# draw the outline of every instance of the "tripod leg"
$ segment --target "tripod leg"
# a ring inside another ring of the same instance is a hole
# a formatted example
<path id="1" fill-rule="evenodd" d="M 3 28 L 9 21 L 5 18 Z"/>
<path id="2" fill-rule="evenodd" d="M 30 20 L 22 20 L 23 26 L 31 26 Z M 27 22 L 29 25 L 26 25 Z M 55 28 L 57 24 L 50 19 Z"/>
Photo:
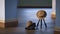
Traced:
<path id="1" fill-rule="evenodd" d="M 38 27 L 40 19 L 39 19 L 36 27 Z"/>
<path id="2" fill-rule="evenodd" d="M 43 19 L 46 29 L 47 27 L 47 25 L 44 19 Z"/>
<path id="3" fill-rule="evenodd" d="M 40 27 L 42 30 L 42 20 L 41 18 L 41 23 Z"/>

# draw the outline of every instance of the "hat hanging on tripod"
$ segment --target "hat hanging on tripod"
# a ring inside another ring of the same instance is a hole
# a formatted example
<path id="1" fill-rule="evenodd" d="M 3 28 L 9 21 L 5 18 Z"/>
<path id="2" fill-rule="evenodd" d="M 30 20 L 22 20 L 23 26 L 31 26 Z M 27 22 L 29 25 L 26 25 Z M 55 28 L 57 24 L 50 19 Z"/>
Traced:
<path id="1" fill-rule="evenodd" d="M 38 18 L 38 19 L 42 19 L 46 17 L 47 15 L 46 11 L 42 10 L 39 10 L 36 15 Z"/>

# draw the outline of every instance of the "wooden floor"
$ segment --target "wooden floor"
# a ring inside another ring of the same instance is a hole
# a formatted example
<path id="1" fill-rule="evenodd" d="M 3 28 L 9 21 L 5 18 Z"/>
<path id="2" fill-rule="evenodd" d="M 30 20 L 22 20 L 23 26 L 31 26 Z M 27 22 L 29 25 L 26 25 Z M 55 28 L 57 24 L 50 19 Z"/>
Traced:
<path id="1" fill-rule="evenodd" d="M 51 27 L 46 30 L 43 28 L 44 29 L 32 30 L 25 30 L 25 28 L 24 24 L 20 24 L 22 25 L 19 27 L 12 27 L 4 29 L 0 29 L 0 34 L 60 34 L 60 32 L 58 31 L 56 31 L 52 28 Z"/>
<path id="2" fill-rule="evenodd" d="M 60 34 L 60 32 L 59 31 L 55 31 L 54 29 L 55 23 L 56 22 L 51 19 L 51 15 L 52 9 L 46 9 L 46 8 L 41 10 L 44 10 L 47 12 L 47 18 L 46 16 L 45 20 L 47 24 L 47 30 L 46 30 L 43 22 L 43 27 L 44 28 L 40 29 L 40 23 L 38 29 L 36 30 L 25 30 L 26 24 L 26 22 L 30 20 L 34 22 L 35 23 L 37 23 L 38 19 L 36 16 L 36 12 L 39 10 L 40 10 L 42 9 L 36 8 L 24 8 L 26 9 L 22 8 L 17 10 L 19 11 L 18 14 L 18 20 L 19 22 L 18 27 L 12 27 L 4 29 L 0 29 L 0 34 Z"/>

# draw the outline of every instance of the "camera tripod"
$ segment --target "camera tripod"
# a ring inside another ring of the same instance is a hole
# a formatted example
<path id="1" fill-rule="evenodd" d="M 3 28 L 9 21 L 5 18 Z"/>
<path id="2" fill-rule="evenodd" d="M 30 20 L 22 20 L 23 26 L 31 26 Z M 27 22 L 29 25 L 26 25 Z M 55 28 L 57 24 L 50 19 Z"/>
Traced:
<path id="1" fill-rule="evenodd" d="M 47 25 L 44 19 L 39 19 L 36 27 L 38 28 L 39 24 L 39 22 L 41 22 L 40 27 L 42 30 L 42 21 L 43 21 L 46 28 L 47 30 Z"/>

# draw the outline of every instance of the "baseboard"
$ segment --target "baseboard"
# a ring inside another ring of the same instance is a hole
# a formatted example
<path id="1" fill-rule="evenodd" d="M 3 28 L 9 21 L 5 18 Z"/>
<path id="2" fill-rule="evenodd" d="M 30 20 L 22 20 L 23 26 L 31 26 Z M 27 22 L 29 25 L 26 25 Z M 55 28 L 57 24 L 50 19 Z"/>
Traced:
<path id="1" fill-rule="evenodd" d="M 60 33 L 60 27 L 55 27 L 55 31 L 59 31 Z"/>
<path id="2" fill-rule="evenodd" d="M 6 20 L 5 25 L 6 29 L 8 27 L 17 27 L 18 25 L 18 20 L 13 20 L 11 21 L 7 21 Z"/>
<path id="3" fill-rule="evenodd" d="M 60 34 L 60 31 L 54 31 L 54 34 Z"/>
<path id="4" fill-rule="evenodd" d="M 60 34 L 60 27 L 55 27 L 55 29 L 54 34 Z"/>

